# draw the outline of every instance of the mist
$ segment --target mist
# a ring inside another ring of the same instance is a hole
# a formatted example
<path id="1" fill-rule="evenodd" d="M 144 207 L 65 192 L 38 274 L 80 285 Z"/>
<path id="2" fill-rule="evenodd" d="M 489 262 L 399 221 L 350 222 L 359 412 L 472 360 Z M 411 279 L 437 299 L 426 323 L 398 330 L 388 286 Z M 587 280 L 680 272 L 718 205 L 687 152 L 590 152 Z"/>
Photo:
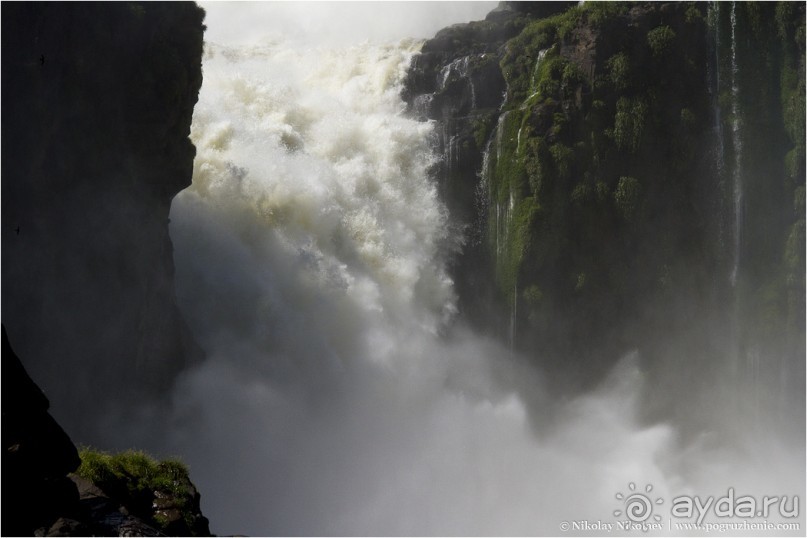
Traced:
<path id="1" fill-rule="evenodd" d="M 178 303 L 208 360 L 183 374 L 174 390 L 167 437 L 158 449 L 182 456 L 189 464 L 213 532 L 265 535 L 526 535 L 562 533 L 564 521 L 611 521 L 623 504 L 616 497 L 634 483 L 663 499 L 666 525 L 670 500 L 677 495 L 724 495 L 730 486 L 742 494 L 802 495 L 804 486 L 803 447 L 787 445 L 773 436 L 723 440 L 708 431 L 684 440 L 676 423 L 642 421 L 642 396 L 650 392 L 638 353 L 628 353 L 592 392 L 563 397 L 554 392 L 542 370 L 494 339 L 481 335 L 457 320 L 457 298 L 446 265 L 463 244 L 428 172 L 437 157 L 430 148 L 433 125 L 405 117 L 400 83 L 423 38 L 452 23 L 483 17 L 494 3 L 254 3 L 250 4 L 206 3 L 208 32 L 203 85 L 190 136 L 197 148 L 193 185 L 175 198 L 171 212 Z M 665 526 L 658 534 L 676 533 Z"/>
<path id="2" fill-rule="evenodd" d="M 455 23 L 482 19 L 499 3 L 494 1 L 454 1 L 420 2 L 393 1 L 373 2 L 213 2 L 198 2 L 206 11 L 206 41 L 231 45 L 252 44 L 279 36 L 299 44 L 336 45 L 341 46 L 369 41 L 375 43 L 385 43 L 407 38 L 428 39 L 441 29 Z"/>

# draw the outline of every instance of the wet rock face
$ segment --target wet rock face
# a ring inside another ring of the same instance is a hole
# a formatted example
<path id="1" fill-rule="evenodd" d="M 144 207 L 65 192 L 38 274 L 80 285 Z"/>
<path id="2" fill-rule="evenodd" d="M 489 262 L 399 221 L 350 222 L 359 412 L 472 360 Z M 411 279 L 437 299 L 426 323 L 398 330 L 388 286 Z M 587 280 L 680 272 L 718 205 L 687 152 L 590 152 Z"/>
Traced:
<path id="1" fill-rule="evenodd" d="M 438 189 L 452 216 L 452 221 L 464 238 L 464 247 L 462 256 L 451 261 L 462 314 L 477 321 L 487 318 L 489 311 L 488 305 L 496 303 L 490 254 L 485 244 L 486 195 L 480 192 L 480 176 L 484 154 L 490 142 L 490 135 L 497 123 L 506 93 L 506 84 L 500 65 L 506 43 L 521 32 L 530 21 L 562 12 L 576 4 L 572 2 L 503 2 L 483 20 L 454 25 L 439 31 L 435 37 L 425 42 L 419 55 L 415 57 L 407 75 L 402 96 L 408 104 L 409 113 L 422 120 L 436 120 L 438 126 L 434 143 L 435 151 L 444 157 L 434 166 L 433 174 L 438 180 Z"/>
<path id="2" fill-rule="evenodd" d="M 73 474 L 69 478 L 76 486 L 79 494 L 81 510 L 79 519 L 61 518 L 51 525 L 48 535 L 80 535 L 84 534 L 110 536 L 210 536 L 208 521 L 200 512 L 199 503 L 200 496 L 191 483 L 187 481 L 190 498 L 179 498 L 167 492 L 158 490 L 150 492 L 146 495 L 154 503 L 144 507 L 133 507 L 130 498 L 111 495 L 96 484 L 80 476 Z"/>
<path id="3" fill-rule="evenodd" d="M 88 449 L 81 449 L 82 465 L 71 478 L 78 485 L 82 504 L 92 515 L 90 520 L 107 527 L 119 527 L 130 520 L 135 524 L 146 524 L 168 535 L 191 536 L 206 536 L 210 534 L 207 518 L 202 515 L 200 507 L 201 496 L 189 478 L 188 469 L 182 463 L 170 460 L 156 461 L 143 452 L 131 450 L 115 454 L 108 454 Z"/>
<path id="4" fill-rule="evenodd" d="M 184 485 L 185 492 L 181 497 L 166 491 L 155 490 L 152 507 L 154 518 L 162 522 L 164 531 L 169 535 L 190 536 L 208 536 L 210 532 L 207 518 L 202 515 L 200 507 L 200 494 L 188 479 Z"/>
<path id="5" fill-rule="evenodd" d="M 192 3 L 22 3 L 3 6 L 2 29 L 3 122 L 2 161 L 2 236 L 3 320 L 28 368 L 49 394 L 66 427 L 85 441 L 92 441 L 91 424 L 114 404 L 161 393 L 170 386 L 176 373 L 200 354 L 174 303 L 172 247 L 167 227 L 171 198 L 190 183 L 195 149 L 188 138 L 192 114 L 202 79 L 203 11 Z"/>
<path id="6" fill-rule="evenodd" d="M 522 31 L 524 27 L 531 19 L 550 16 L 559 13 L 572 6 L 574 2 L 503 2 L 483 20 L 457 24 L 439 31 L 435 37 L 425 42 L 419 55 L 415 58 L 407 76 L 402 97 L 408 102 L 412 114 L 424 119 L 443 120 L 452 119 L 469 114 L 475 115 L 486 109 L 498 109 L 502 104 L 505 86 L 499 65 L 503 44 Z"/>
<path id="7" fill-rule="evenodd" d="M 454 269 L 461 309 L 473 322 L 490 329 L 573 385 L 594 383 L 631 346 L 640 347 L 640 305 L 654 294 L 668 294 L 669 273 L 695 268 L 694 275 L 680 276 L 683 287 L 695 288 L 708 278 L 700 253 L 711 247 L 704 200 L 713 194 L 697 181 L 710 173 L 709 164 L 692 150 L 706 145 L 711 125 L 705 70 L 707 53 L 704 11 L 679 5 L 639 3 L 626 6 L 526 3 L 501 5 L 485 21 L 447 28 L 423 46 L 423 54 L 414 60 L 405 95 L 415 116 L 438 121 L 435 149 L 444 156 L 435 171 L 445 202 L 467 241 Z"/>
<path id="8" fill-rule="evenodd" d="M 433 170 L 440 192 L 466 242 L 452 265 L 462 314 L 480 328 L 494 333 L 558 378 L 557 386 L 578 390 L 597 383 L 618 359 L 636 349 L 649 376 L 680 394 L 707 394 L 736 360 L 742 363 L 761 348 L 773 357 L 764 386 L 777 387 L 775 376 L 803 380 L 803 303 L 804 84 L 803 4 L 725 5 L 644 2 L 628 3 L 545 4 L 504 2 L 483 21 L 449 27 L 424 44 L 422 54 L 414 59 L 403 95 L 415 117 L 436 121 L 434 149 L 443 157 Z M 803 382 L 786 389 L 793 403 L 779 407 L 803 408 Z M 731 352 L 725 350 L 738 324 L 748 327 Z M 667 414 L 668 400 L 654 397 L 650 413 Z M 728 384 L 757 383 L 756 374 L 746 371 Z M 697 399 L 688 399 L 675 413 L 694 415 Z M 700 373 L 696 382 L 674 373 L 687 368 Z M 744 190 L 742 203 L 736 203 L 736 183 Z"/>
<path id="9" fill-rule="evenodd" d="M 485 271 L 466 271 L 469 263 L 480 268 L 487 266 L 486 253 L 481 247 L 481 230 L 477 218 L 477 186 L 487 132 L 495 120 L 504 95 L 505 85 L 499 66 L 500 47 L 523 28 L 527 18 L 503 4 L 484 21 L 455 25 L 440 31 L 435 37 L 424 44 L 421 54 L 415 57 L 407 76 L 402 96 L 407 101 L 410 113 L 422 120 L 436 120 L 438 125 L 434 147 L 444 157 L 436 163 L 433 173 L 438 179 L 438 189 L 456 224 L 468 239 L 462 260 L 455 260 L 453 271 L 463 313 L 492 298 L 492 291 L 487 283 L 491 279 Z M 479 297 L 479 303 L 465 300 L 470 297 Z"/>

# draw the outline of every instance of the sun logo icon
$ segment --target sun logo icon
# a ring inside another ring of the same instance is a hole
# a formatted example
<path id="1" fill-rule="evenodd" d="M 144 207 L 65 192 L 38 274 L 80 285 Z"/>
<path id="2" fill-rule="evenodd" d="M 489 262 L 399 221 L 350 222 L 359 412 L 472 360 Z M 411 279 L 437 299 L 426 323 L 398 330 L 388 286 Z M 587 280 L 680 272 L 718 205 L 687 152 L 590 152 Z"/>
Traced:
<path id="1" fill-rule="evenodd" d="M 645 493 L 637 492 L 635 483 L 632 482 L 628 484 L 630 492 L 624 496 L 621 492 L 616 493 L 615 498 L 624 503 L 624 513 L 627 518 L 633 522 L 638 523 L 648 520 L 652 515 L 655 522 L 661 522 L 662 516 L 657 514 L 653 515 L 653 504 L 659 505 L 663 504 L 663 498 L 658 497 L 654 502 L 644 493 L 650 494 L 654 488 L 651 484 L 647 484 L 645 488 Z M 618 509 L 613 512 L 615 517 L 620 517 L 623 513 L 623 509 Z"/>

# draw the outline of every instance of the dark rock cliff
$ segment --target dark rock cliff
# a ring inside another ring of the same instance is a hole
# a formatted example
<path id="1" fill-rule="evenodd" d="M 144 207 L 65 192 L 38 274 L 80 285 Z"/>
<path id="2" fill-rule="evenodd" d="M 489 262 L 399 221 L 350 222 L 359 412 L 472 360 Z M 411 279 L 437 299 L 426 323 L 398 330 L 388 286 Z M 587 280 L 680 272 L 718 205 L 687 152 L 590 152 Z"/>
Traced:
<path id="1" fill-rule="evenodd" d="M 503 104 L 506 86 L 499 64 L 504 43 L 520 33 L 533 17 L 549 16 L 569 9 L 575 2 L 503 3 L 482 21 L 454 25 L 442 30 L 422 47 L 421 54 L 415 57 L 408 73 L 403 94 L 411 113 L 422 120 L 436 120 L 439 124 L 434 142 L 436 150 L 445 157 L 437 163 L 433 172 L 439 179 L 440 193 L 452 216 L 452 220 L 462 231 L 465 241 L 462 257 L 453 260 L 453 271 L 459 296 L 461 310 L 472 317 L 481 318 L 495 300 L 494 289 L 488 285 L 492 278 L 490 257 L 484 243 L 481 219 L 485 215 L 486 195 L 478 190 L 478 177 L 482 167 L 483 155 Z"/>
<path id="2" fill-rule="evenodd" d="M 79 494 L 66 475 L 77 469 L 80 462 L 77 450 L 65 432 L 48 413 L 49 401 L 28 375 L 14 352 L 3 327 L 2 334 L 2 439 L 3 443 L 2 468 L 2 534 L 6 536 L 18 536 L 31 535 L 40 527 L 48 527 L 60 516 L 78 512 Z"/>
<path id="3" fill-rule="evenodd" d="M 141 453 L 126 453 L 115 457 L 84 450 L 81 456 L 69 437 L 49 413 L 49 401 L 27 373 L 12 347 L 3 326 L 2 335 L 2 442 L 2 535 L 7 536 L 68 536 L 72 535 L 131 536 L 162 536 L 166 534 L 186 536 L 210 536 L 207 520 L 200 512 L 198 493 L 188 477 L 187 468 L 176 462 L 154 462 Z M 165 474 L 170 480 L 155 480 Z M 71 474 L 77 471 L 85 476 Z"/>
<path id="4" fill-rule="evenodd" d="M 195 149 L 188 138 L 194 104 L 202 81 L 203 11 L 193 3 L 3 3 L 2 8 L 2 319 L 33 377 L 41 383 L 67 430 L 85 441 L 96 418 L 116 406 L 123 406 L 145 395 L 159 394 L 170 386 L 176 373 L 200 354 L 174 303 L 172 245 L 167 229 L 171 198 L 190 183 Z"/>
<path id="5" fill-rule="evenodd" d="M 467 241 L 453 268 L 464 316 L 479 327 L 490 327 L 514 348 L 539 362 L 561 390 L 595 385 L 620 357 L 637 349 L 653 393 L 645 407 L 649 417 L 679 415 L 695 422 L 709 415 L 700 409 L 717 400 L 728 406 L 740 399 L 788 413 L 804 407 L 804 4 L 604 3 L 583 4 L 503 3 L 485 21 L 453 26 L 426 43 L 410 69 L 404 95 L 414 116 L 437 121 L 435 148 L 444 157 L 434 172 L 447 205 Z M 682 404 L 672 410 L 669 395 Z"/>

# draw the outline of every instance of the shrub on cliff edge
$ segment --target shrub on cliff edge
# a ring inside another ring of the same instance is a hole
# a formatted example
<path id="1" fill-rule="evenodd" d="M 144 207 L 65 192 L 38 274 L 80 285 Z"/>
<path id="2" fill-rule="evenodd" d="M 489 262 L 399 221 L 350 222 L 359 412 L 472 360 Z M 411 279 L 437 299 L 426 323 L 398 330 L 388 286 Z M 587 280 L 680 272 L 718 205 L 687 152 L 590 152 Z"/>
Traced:
<path id="1" fill-rule="evenodd" d="M 206 520 L 199 512 L 198 506 L 199 496 L 190 480 L 187 466 L 176 458 L 158 461 L 142 451 L 129 450 L 116 454 L 111 454 L 83 446 L 79 451 L 81 462 L 76 474 L 90 481 L 112 498 L 124 505 L 132 514 L 153 522 L 165 532 L 176 535 L 195 535 L 206 534 Z"/>

